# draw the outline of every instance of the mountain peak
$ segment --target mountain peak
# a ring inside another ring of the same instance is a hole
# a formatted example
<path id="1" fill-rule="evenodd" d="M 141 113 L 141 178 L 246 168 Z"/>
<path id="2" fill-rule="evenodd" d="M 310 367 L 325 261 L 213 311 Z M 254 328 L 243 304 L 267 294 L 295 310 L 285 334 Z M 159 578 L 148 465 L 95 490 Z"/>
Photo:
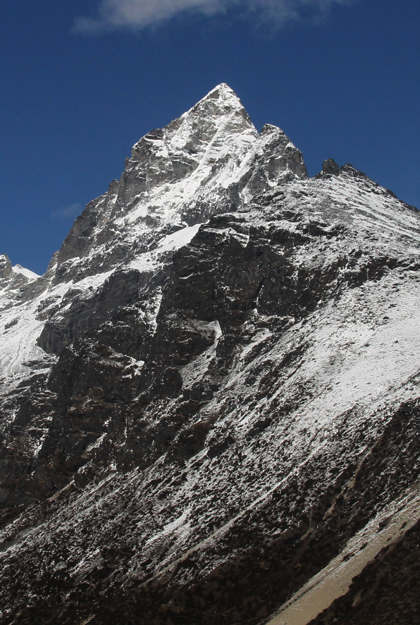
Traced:
<path id="1" fill-rule="evenodd" d="M 323 173 L 308 179 L 302 155 L 280 128 L 268 124 L 258 133 L 232 89 L 222 83 L 180 118 L 147 134 L 137 143 L 121 178 L 82 212 L 43 278 L 0 256 L 0 621 L 9 625 L 26 625 L 39 622 L 157 625 L 257 625 L 293 622 L 296 614 L 306 615 L 299 623 L 333 623 L 344 613 L 346 625 L 373 622 L 406 624 L 419 623 L 420 601 L 416 552 L 420 535 L 419 453 L 420 357 L 420 216 L 352 166 L 324 161 Z"/>
<path id="2" fill-rule="evenodd" d="M 226 83 L 220 83 L 208 92 L 198 103 L 204 101 L 208 99 L 233 99 L 240 102 L 239 98 L 231 87 Z"/>
<path id="3" fill-rule="evenodd" d="M 230 99 L 235 99 L 238 101 L 240 101 L 238 97 L 231 87 L 226 83 L 221 83 L 213 88 L 202 100 L 209 98 Z"/>
<path id="4" fill-rule="evenodd" d="M 185 116 L 199 113 L 211 118 L 239 113 L 249 126 L 253 126 L 248 114 L 239 98 L 233 90 L 225 83 L 221 83 L 214 88 L 194 106 L 184 114 Z"/>
<path id="5" fill-rule="evenodd" d="M 189 110 L 163 128 L 153 130 L 140 139 L 133 147 L 121 180 L 114 185 L 109 193 L 91 204 L 77 220 L 60 251 L 58 258 L 59 265 L 71 259 L 106 255 L 103 266 L 111 267 L 129 255 L 127 250 L 144 238 L 154 238 L 165 230 L 192 226 L 208 220 L 210 216 L 219 212 L 238 210 L 253 196 L 286 180 L 308 177 L 302 155 L 281 130 L 273 126 L 267 126 L 271 131 L 261 137 L 237 95 L 226 83 L 220 83 Z M 80 269 L 84 276 L 88 270 L 89 263 L 82 261 Z M 118 245 L 122 246 L 118 254 L 110 253 L 109 249 Z M 74 275 L 75 266 L 68 265 L 67 269 Z"/>

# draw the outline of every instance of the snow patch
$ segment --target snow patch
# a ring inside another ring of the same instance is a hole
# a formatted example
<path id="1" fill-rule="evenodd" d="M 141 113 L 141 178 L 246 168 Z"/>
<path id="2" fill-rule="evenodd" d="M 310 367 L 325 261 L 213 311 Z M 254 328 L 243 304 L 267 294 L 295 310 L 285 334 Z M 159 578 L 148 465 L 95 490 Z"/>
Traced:
<path id="1" fill-rule="evenodd" d="M 15 274 L 22 275 L 27 278 L 31 281 L 38 279 L 40 276 L 34 272 L 30 270 L 25 268 L 18 264 L 16 264 L 16 265 L 12 267 L 12 270 Z"/>

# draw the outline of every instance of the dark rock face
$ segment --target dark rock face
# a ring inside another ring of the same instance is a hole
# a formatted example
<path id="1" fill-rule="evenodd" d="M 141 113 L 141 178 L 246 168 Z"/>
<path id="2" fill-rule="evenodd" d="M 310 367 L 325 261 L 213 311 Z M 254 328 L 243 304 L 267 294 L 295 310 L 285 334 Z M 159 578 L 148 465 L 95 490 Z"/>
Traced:
<path id="1" fill-rule="evenodd" d="M 338 164 L 334 161 L 335 160 L 331 158 L 323 161 L 322 168 L 323 173 L 327 174 L 336 175 L 339 173 L 339 168 Z"/>
<path id="2" fill-rule="evenodd" d="M 351 562 L 359 535 L 375 546 L 343 598 L 333 595 L 302 623 L 402 622 L 415 623 L 419 592 L 415 561 L 417 482 L 420 471 L 418 355 L 420 351 L 419 280 L 420 227 L 418 214 L 352 167 L 326 162 L 324 174 L 308 180 L 302 156 L 280 129 L 266 125 L 259 136 L 235 95 L 223 84 L 166 129 L 153 131 L 136 144 L 122 180 L 111 184 L 109 193 L 90 204 L 75 225 L 47 275 L 30 285 L 2 291 L 3 383 L 0 430 L 0 622 L 10 625 L 41 623 L 171 625 L 278 625 L 290 599 L 296 614 L 303 611 L 299 592 L 313 577 L 336 561 Z M 377 539 L 394 526 L 385 551 Z M 0 268 L 10 277 L 7 259 Z M 398 593 L 406 592 L 405 609 Z"/>
<path id="3" fill-rule="evenodd" d="M 121 309 L 122 314 L 126 315 L 126 308 L 133 304 L 138 307 L 144 290 L 152 290 L 150 283 L 157 285 L 162 281 L 163 277 L 152 276 L 135 270 L 127 270 L 114 273 L 105 281 L 101 291 L 86 299 L 81 299 L 77 296 L 81 293 L 78 289 L 69 293 L 67 297 L 62 300 L 61 305 L 57 312 L 47 320 L 38 340 L 39 346 L 48 353 L 60 354 L 64 347 L 72 343 L 88 331 L 98 328 L 112 317 Z M 118 331 L 113 320 L 111 334 L 117 335 Z M 132 335 L 119 339 L 133 341 Z M 136 324 L 133 320 L 130 324 L 134 332 Z M 66 309 L 64 314 L 62 308 Z"/>
<path id="4" fill-rule="evenodd" d="M 12 266 L 10 260 L 6 255 L 2 255 L 1 257 L 0 255 L 0 278 L 2 281 L 6 279 L 11 276 L 12 270 Z"/>

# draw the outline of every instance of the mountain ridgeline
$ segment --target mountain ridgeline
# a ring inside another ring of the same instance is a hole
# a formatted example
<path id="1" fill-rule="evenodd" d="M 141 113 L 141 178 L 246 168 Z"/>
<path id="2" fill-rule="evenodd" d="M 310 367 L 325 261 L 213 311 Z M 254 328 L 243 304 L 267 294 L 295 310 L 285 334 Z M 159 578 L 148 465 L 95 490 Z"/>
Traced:
<path id="1" fill-rule="evenodd" d="M 38 276 L 0 256 L 0 621 L 1 625 L 362 625 L 417 625 L 420 621 L 420 218 L 416 210 L 348 164 L 341 167 L 328 158 L 319 174 L 309 179 L 302 154 L 280 129 L 267 123 L 259 134 L 233 90 L 223 83 L 168 127 L 151 131 L 135 144 L 121 177 L 79 215 L 44 276 Z"/>

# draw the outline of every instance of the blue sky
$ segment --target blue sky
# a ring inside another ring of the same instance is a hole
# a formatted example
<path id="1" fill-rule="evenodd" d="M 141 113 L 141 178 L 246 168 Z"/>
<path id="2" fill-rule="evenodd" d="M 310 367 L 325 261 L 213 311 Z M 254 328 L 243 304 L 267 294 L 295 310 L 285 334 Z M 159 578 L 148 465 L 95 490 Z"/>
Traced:
<path id="1" fill-rule="evenodd" d="M 0 78 L 1 90 L 0 125 L 1 176 L 0 181 L 0 252 L 32 270 L 43 273 L 53 252 L 59 248 L 75 217 L 89 200 L 105 192 L 111 179 L 119 178 L 132 144 L 152 128 L 161 127 L 184 112 L 220 82 L 226 82 L 236 91 L 259 130 L 267 122 L 281 126 L 303 153 L 311 176 L 318 172 L 324 158 L 334 157 L 340 165 L 348 161 L 410 204 L 420 206 L 420 0 L 82 0 L 12 0 L 3 1 L 0 8 Z"/>

